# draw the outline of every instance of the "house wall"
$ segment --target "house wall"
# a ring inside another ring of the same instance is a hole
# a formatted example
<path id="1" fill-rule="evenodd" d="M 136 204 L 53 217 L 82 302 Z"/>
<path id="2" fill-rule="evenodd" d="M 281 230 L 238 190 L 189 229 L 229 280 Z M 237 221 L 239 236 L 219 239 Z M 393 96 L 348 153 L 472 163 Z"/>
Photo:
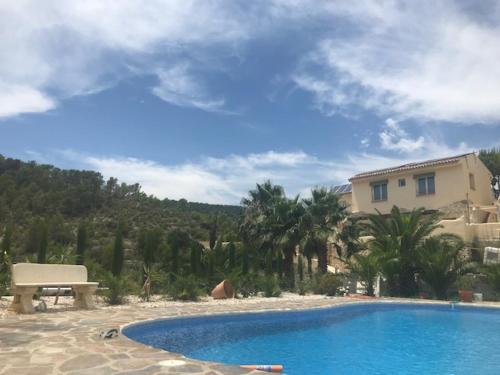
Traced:
<path id="1" fill-rule="evenodd" d="M 482 162 L 476 154 L 468 154 L 464 159 L 462 163 L 464 166 L 464 177 L 466 181 L 466 189 L 469 196 L 469 200 L 473 202 L 474 205 L 488 205 L 493 204 L 494 198 L 490 183 L 492 174 Z M 471 189 L 469 181 L 469 173 L 474 174 L 475 185 L 475 189 Z"/>
<path id="2" fill-rule="evenodd" d="M 378 176 L 352 181 L 352 208 L 353 212 L 358 212 L 373 213 L 377 210 L 384 214 L 390 212 L 392 206 L 397 205 L 398 207 L 410 210 L 419 207 L 424 207 L 427 209 L 438 209 L 449 204 L 466 199 L 466 182 L 468 185 L 468 171 L 467 174 L 467 180 L 464 179 L 466 174 L 463 170 L 462 160 L 453 164 L 426 168 L 420 168 L 395 174 Z M 417 181 L 413 176 L 433 172 L 435 173 L 435 193 L 430 195 L 417 196 Z M 388 199 L 385 201 L 372 201 L 372 189 L 370 183 L 383 180 L 388 180 Z M 398 187 L 398 180 L 402 178 L 406 179 L 406 186 L 402 187 Z M 480 178 L 479 173 L 475 180 L 477 186 Z"/>
<path id="3" fill-rule="evenodd" d="M 348 209 L 348 210 L 352 211 L 352 193 L 347 193 L 339 195 L 339 200 L 347 205 Z"/>

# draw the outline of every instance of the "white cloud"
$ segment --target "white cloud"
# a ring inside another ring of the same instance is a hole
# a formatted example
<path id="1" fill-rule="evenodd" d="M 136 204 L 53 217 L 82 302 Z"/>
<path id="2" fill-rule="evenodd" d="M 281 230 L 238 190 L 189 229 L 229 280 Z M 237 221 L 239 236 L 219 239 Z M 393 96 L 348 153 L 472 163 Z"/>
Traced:
<path id="1" fill-rule="evenodd" d="M 433 131 L 428 128 L 424 128 L 424 135 L 415 136 L 415 137 L 410 136 L 400 123 L 392 118 L 387 118 L 385 124 L 379 134 L 380 148 L 400 157 L 410 157 L 415 161 L 444 157 L 461 154 L 473 151 L 465 142 L 460 143 L 456 146 L 449 146 L 441 133 L 436 131 Z"/>
<path id="2" fill-rule="evenodd" d="M 414 152 L 422 149 L 425 145 L 425 141 L 423 136 L 419 136 L 418 138 L 414 139 L 409 137 L 407 133 L 395 120 L 388 118 L 386 121 L 386 125 L 383 131 L 379 135 L 382 149 L 406 153 Z"/>
<path id="3" fill-rule="evenodd" d="M 465 144 L 454 148 L 435 142 L 417 152 L 393 156 L 365 152 L 348 154 L 340 158 L 322 159 L 302 151 L 282 152 L 271 151 L 244 155 L 229 155 L 223 158 L 206 157 L 196 162 L 186 162 L 173 165 L 163 164 L 154 161 L 122 156 L 110 156 L 87 155 L 69 150 L 59 151 L 51 158 L 59 165 L 64 161 L 68 161 L 74 167 L 96 170 L 103 174 L 106 178 L 113 177 L 130 184 L 139 183 L 147 194 L 152 194 L 160 198 L 178 199 L 183 198 L 192 201 L 215 203 L 236 204 L 258 183 L 270 179 L 273 183 L 283 185 L 289 197 L 296 194 L 307 195 L 311 188 L 319 185 L 328 186 L 347 183 L 348 178 L 357 173 L 418 161 L 464 153 L 470 150 Z M 46 163 L 51 157 L 46 156 L 42 158 Z M 30 151 L 30 157 L 37 154 Z M 39 155 L 38 160 L 43 157 Z"/>
<path id="4" fill-rule="evenodd" d="M 224 111 L 225 99 L 212 99 L 205 89 L 192 75 L 189 71 L 189 66 L 186 64 L 180 64 L 167 69 L 161 69 L 157 71 L 159 81 L 159 85 L 153 88 L 153 93 L 166 102 L 183 107 L 192 107 L 211 112 L 219 112 Z"/>
<path id="5" fill-rule="evenodd" d="M 50 0 L 42 2 L 34 0 L 0 2 L 0 82 L 12 90 L 1 96 L 4 100 L 0 117 L 6 117 L 28 112 L 43 112 L 54 107 L 56 102 L 71 96 L 93 93 L 114 84 L 118 80 L 131 74 L 154 74 L 158 71 L 161 84 L 157 90 L 170 99 L 177 94 L 177 100 L 171 100 L 174 104 L 187 105 L 193 93 L 185 87 L 193 83 L 179 81 L 165 84 L 162 78 L 169 68 L 200 54 L 195 59 L 199 66 L 203 64 L 203 52 L 214 47 L 220 53 L 222 48 L 231 49 L 249 38 L 255 30 L 256 15 L 230 1 L 219 0 L 207 2 L 190 0 L 178 1 L 153 0 L 145 2 L 137 0 L 125 0 L 118 2 L 111 0 L 66 1 Z M 202 109 L 212 109 L 222 104 L 218 99 L 212 101 L 195 95 L 193 105 Z M 164 66 L 165 70 L 158 70 L 158 66 Z M 171 92 L 178 88 L 180 93 Z"/>
<path id="6" fill-rule="evenodd" d="M 344 1 L 329 8 L 339 21 L 350 21 L 341 36 L 332 36 L 323 40 L 315 52 L 305 59 L 301 68 L 293 77 L 298 86 L 314 94 L 317 106 L 327 114 L 348 112 L 361 108 L 378 111 L 381 115 L 391 115 L 401 119 L 408 118 L 465 123 L 472 122 L 494 123 L 500 120 L 500 23 L 500 6 L 494 4 L 486 13 L 490 13 L 490 21 L 469 15 L 453 1 L 427 2 L 376 2 L 362 1 L 348 7 Z"/>
<path id="7" fill-rule="evenodd" d="M 0 118 L 12 116 L 22 113 L 39 112 L 44 112 L 55 107 L 55 102 L 50 98 L 41 92 L 28 86 L 14 85 L 4 85 L 0 84 Z"/>

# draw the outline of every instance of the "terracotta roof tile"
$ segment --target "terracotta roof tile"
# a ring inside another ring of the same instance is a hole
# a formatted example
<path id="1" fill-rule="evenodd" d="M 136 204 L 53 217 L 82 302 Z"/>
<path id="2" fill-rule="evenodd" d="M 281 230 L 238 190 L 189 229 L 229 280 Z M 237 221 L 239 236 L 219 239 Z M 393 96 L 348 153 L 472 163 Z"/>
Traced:
<path id="1" fill-rule="evenodd" d="M 467 153 L 465 154 L 459 155 L 445 158 L 435 159 L 419 162 L 406 164 L 394 167 L 360 173 L 355 175 L 348 180 L 351 181 L 369 177 L 390 174 L 398 172 L 421 168 L 440 165 L 455 163 L 461 158 L 468 155 L 473 153 Z"/>

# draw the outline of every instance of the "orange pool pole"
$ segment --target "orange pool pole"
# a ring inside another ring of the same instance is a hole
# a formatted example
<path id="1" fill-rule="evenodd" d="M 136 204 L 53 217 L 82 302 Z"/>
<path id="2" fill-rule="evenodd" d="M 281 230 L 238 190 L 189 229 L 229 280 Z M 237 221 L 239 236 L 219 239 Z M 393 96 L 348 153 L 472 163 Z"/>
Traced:
<path id="1" fill-rule="evenodd" d="M 242 365 L 239 367 L 247 369 L 263 371 L 268 372 L 273 372 L 277 373 L 283 371 L 283 366 L 281 365 Z"/>

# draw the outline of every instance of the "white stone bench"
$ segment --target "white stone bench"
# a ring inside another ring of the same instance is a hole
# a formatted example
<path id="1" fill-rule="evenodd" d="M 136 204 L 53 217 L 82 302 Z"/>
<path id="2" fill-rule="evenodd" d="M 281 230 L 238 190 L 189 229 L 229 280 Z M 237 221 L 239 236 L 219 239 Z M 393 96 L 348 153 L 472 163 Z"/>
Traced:
<path id="1" fill-rule="evenodd" d="M 71 287 L 75 293 L 75 297 L 74 306 L 81 308 L 94 308 L 94 302 L 92 296 L 96 291 L 98 286 L 98 282 L 87 282 L 87 270 L 85 266 L 79 265 L 68 265 L 25 263 L 19 263 L 12 266 L 12 293 L 15 297 L 10 309 L 20 313 L 34 313 L 34 308 L 32 302 L 32 297 L 40 287 Z"/>

